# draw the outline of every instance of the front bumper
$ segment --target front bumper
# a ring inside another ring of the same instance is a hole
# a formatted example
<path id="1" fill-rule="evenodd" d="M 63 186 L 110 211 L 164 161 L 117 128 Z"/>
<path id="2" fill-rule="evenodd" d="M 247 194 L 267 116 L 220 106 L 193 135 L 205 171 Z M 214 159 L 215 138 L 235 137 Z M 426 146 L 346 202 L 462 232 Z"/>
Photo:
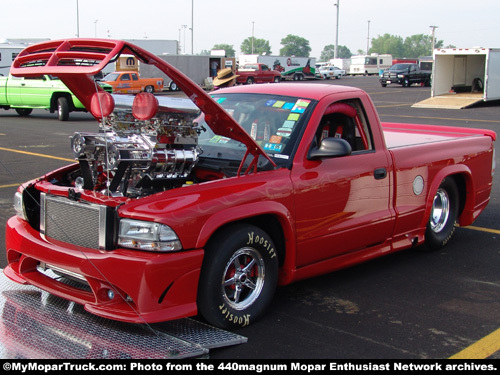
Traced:
<path id="1" fill-rule="evenodd" d="M 204 253 L 202 249 L 163 254 L 121 249 L 106 251 L 78 247 L 57 241 L 49 241 L 44 238 L 25 221 L 15 216 L 8 220 L 6 228 L 6 245 L 8 266 L 3 270 L 6 276 L 19 283 L 34 285 L 50 293 L 83 305 L 86 310 L 100 316 L 121 321 L 137 323 L 151 323 L 177 319 L 197 314 L 196 300 L 199 276 Z M 40 265 L 46 265 L 67 275 L 74 275 L 85 283 L 64 282 L 60 279 L 50 277 L 40 269 Z"/>
<path id="2" fill-rule="evenodd" d="M 383 84 L 403 84 L 404 78 L 390 77 L 381 77 L 380 79 L 380 83 Z"/>

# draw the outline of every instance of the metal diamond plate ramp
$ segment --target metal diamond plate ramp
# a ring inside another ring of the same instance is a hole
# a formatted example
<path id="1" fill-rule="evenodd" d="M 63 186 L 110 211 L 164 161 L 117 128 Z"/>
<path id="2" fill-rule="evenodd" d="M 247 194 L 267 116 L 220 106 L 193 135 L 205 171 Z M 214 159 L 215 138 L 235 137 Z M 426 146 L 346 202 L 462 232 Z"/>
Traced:
<path id="1" fill-rule="evenodd" d="M 184 319 L 151 325 L 128 324 L 98 317 L 87 312 L 81 306 L 44 292 L 34 287 L 22 285 L 9 281 L 0 269 L 0 358 L 6 359 L 19 358 L 55 359 L 152 358 L 176 358 L 207 357 L 209 349 L 244 343 L 247 338 L 189 319 Z"/>

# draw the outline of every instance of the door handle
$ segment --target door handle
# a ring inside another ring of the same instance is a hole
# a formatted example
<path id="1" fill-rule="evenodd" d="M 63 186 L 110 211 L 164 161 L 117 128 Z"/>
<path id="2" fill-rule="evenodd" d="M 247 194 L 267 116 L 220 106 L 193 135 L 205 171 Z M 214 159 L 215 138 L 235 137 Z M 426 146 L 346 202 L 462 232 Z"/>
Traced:
<path id="1" fill-rule="evenodd" d="M 374 178 L 378 180 L 383 179 L 387 177 L 387 169 L 385 168 L 376 168 L 374 172 Z"/>

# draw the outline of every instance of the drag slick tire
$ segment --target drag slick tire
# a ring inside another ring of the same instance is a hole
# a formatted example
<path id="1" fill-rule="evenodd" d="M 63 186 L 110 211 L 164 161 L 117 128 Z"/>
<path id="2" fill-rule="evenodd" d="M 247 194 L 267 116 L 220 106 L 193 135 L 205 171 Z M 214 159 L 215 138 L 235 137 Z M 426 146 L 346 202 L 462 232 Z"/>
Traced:
<path id="1" fill-rule="evenodd" d="M 256 226 L 244 224 L 236 224 L 226 228 L 214 236 L 206 247 L 200 278 L 198 293 L 198 308 L 200 313 L 210 324 L 225 329 L 233 329 L 246 326 L 254 322 L 264 314 L 272 299 L 277 286 L 278 274 L 278 259 L 272 238 L 265 232 Z"/>
<path id="2" fill-rule="evenodd" d="M 432 250 L 436 250 L 445 246 L 452 237 L 455 231 L 455 226 L 458 215 L 459 205 L 459 193 L 456 184 L 452 178 L 446 177 L 441 183 L 433 199 L 430 216 L 426 229 L 425 240 L 427 247 Z"/>

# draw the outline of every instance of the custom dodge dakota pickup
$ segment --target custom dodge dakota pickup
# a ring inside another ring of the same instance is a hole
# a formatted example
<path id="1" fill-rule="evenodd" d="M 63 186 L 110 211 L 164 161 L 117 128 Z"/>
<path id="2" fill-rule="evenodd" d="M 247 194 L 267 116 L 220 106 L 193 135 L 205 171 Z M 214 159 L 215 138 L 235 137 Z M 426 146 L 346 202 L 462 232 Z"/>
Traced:
<path id="1" fill-rule="evenodd" d="M 456 225 L 470 225 L 489 203 L 494 168 L 494 131 L 454 127 L 381 123 L 369 95 L 360 89 L 326 84 L 248 85 L 227 88 L 208 94 L 179 71 L 147 51 L 123 41 L 74 39 L 48 42 L 26 48 L 13 63 L 12 74 L 22 76 L 56 73 L 97 119 L 96 132 L 77 132 L 70 141 L 76 162 L 21 185 L 13 198 L 17 215 L 9 219 L 6 227 L 7 277 L 19 283 L 27 283 L 80 304 L 96 315 L 128 322 L 159 322 L 200 314 L 211 324 L 229 329 L 249 325 L 264 314 L 278 286 L 333 271 L 413 246 L 438 250 L 451 240 Z M 122 53 L 135 55 L 144 63 L 153 64 L 174 80 L 187 97 L 158 97 L 146 92 L 132 97 L 106 93 L 89 78 Z M 92 67 L 79 65 L 80 60 L 96 62 Z"/>

